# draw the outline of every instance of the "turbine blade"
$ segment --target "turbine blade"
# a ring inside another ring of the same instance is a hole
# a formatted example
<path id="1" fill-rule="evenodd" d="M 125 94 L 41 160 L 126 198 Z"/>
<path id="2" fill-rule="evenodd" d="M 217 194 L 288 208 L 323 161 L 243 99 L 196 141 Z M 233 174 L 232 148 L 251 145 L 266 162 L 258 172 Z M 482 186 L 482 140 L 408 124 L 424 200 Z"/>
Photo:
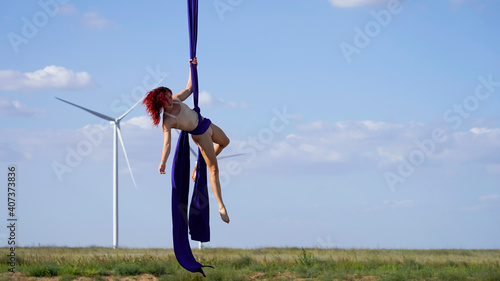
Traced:
<path id="1" fill-rule="evenodd" d="M 247 154 L 245 153 L 241 153 L 239 154 L 228 155 L 226 156 L 218 157 L 219 160 L 230 158 L 243 155 Z"/>
<path id="2" fill-rule="evenodd" d="M 169 74 L 168 73 L 163 77 L 162 78 L 159 82 L 158 80 L 158 83 L 153 87 L 156 88 Z"/>
<path id="3" fill-rule="evenodd" d="M 146 97 L 141 98 L 138 102 L 137 102 L 128 110 L 118 118 L 117 117 L 117 121 L 120 121 L 122 119 L 132 111 L 132 109 L 133 109 Z"/>
<path id="4" fill-rule="evenodd" d="M 128 110 L 122 115 L 118 118 L 117 117 L 117 121 L 120 121 L 122 119 L 132 111 L 132 109 L 136 107 L 139 103 L 143 101 L 146 96 L 146 94 L 138 101 Z M 155 89 L 167 76 L 167 75 L 163 77 L 154 87 Z"/>
<path id="5" fill-rule="evenodd" d="M 114 121 L 116 120 L 112 118 L 102 114 L 89 109 L 83 107 L 56 97 L 56 99 L 74 106 L 84 110 L 103 119 L 110 121 Z"/>
<path id="6" fill-rule="evenodd" d="M 117 125 L 118 136 L 123 150 L 125 157 L 129 170 L 130 174 L 134 184 L 134 185 L 137 190 L 137 186 L 132 172 L 128 158 L 124 144 L 123 139 L 121 134 L 121 130 L 118 122 Z"/>
<path id="7" fill-rule="evenodd" d="M 230 158 L 239 156 L 246 155 L 246 153 L 238 153 L 240 154 L 226 155 L 228 156 L 217 157 L 217 159 L 221 159 L 219 160 Z M 197 156 L 197 154 L 195 150 L 190 146 L 190 148 L 189 146 L 192 155 L 196 158 Z M 176 129 L 175 131 L 180 135 L 179 131 Z"/>

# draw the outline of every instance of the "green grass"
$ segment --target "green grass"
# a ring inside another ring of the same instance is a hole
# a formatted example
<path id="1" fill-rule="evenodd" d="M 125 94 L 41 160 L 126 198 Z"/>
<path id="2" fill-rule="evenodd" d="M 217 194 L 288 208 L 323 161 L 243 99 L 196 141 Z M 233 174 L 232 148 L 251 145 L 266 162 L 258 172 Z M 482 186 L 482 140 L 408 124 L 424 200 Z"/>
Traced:
<path id="1" fill-rule="evenodd" d="M 134 276 L 139 275 L 144 272 L 142 268 L 138 265 L 134 264 L 119 264 L 114 267 L 113 272 L 115 276 Z"/>
<path id="2" fill-rule="evenodd" d="M 178 265 L 172 249 L 120 249 L 96 248 L 34 247 L 32 248 L 16 248 L 17 265 L 15 270 L 23 275 L 39 279 L 46 277 L 57 278 L 61 281 L 69 281 L 81 277 L 88 277 L 92 280 L 119 280 L 125 277 L 135 278 L 139 275 L 149 274 L 158 280 L 279 280 L 375 280 L 379 281 L 414 280 L 477 280 L 500 281 L 500 250 L 390 250 L 269 248 L 246 250 L 217 248 L 193 249 L 194 256 L 203 264 L 214 266 L 216 269 L 204 268 L 207 278 L 201 275 L 188 272 Z M 0 281 L 18 280 L 7 272 L 9 268 L 6 255 L 0 255 Z M 2 248 L 5 253 L 7 248 Z"/>

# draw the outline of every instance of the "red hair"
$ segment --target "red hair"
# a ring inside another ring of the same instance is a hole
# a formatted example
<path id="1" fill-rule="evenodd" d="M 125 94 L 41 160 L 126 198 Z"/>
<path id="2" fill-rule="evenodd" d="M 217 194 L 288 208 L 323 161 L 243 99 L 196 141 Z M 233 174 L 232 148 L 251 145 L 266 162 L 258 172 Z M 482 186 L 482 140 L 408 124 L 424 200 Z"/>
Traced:
<path id="1" fill-rule="evenodd" d="M 160 122 L 162 110 L 167 101 L 167 96 L 168 94 L 172 95 L 171 90 L 165 87 L 158 87 L 158 88 L 151 90 L 144 99 L 142 103 L 145 105 L 147 111 L 151 117 L 153 122 L 153 125 L 158 126 Z"/>

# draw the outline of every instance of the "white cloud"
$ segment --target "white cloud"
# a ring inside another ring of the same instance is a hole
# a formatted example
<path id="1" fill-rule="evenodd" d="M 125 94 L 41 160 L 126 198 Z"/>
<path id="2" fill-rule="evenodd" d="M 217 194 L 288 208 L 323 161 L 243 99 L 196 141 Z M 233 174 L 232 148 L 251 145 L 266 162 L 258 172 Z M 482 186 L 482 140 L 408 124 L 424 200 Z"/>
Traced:
<path id="1" fill-rule="evenodd" d="M 306 161 L 325 162 L 358 162 L 356 161 L 382 162 L 386 161 L 393 162 L 401 158 L 408 144 L 404 143 L 412 130 L 419 131 L 422 125 L 412 123 L 405 126 L 397 124 L 390 124 L 381 122 L 367 121 L 343 121 L 332 123 L 324 121 L 315 121 L 310 123 L 298 125 L 299 132 L 290 135 L 280 143 L 272 147 L 273 155 L 284 157 L 297 157 Z"/>
<path id="2" fill-rule="evenodd" d="M 415 207 L 416 205 L 416 203 L 412 200 L 402 200 L 400 201 L 395 201 L 390 204 L 389 203 L 389 207 L 394 208 L 408 208 Z"/>
<path id="3" fill-rule="evenodd" d="M 486 164 L 490 166 L 499 164 L 500 154 L 500 129 L 496 128 L 492 129 L 484 128 L 473 128 L 467 132 L 456 132 L 452 134 L 450 142 L 443 146 L 445 151 L 436 156 L 437 159 L 442 161 L 460 164 L 461 163 L 472 162 Z"/>
<path id="4" fill-rule="evenodd" d="M 486 168 L 487 171 L 492 174 L 500 174 L 500 164 L 495 165 L 495 164 L 491 165 L 487 165 Z"/>
<path id="5" fill-rule="evenodd" d="M 486 209 L 491 206 L 497 201 L 500 199 L 500 195 L 498 194 L 492 194 L 488 195 L 482 196 L 478 198 L 478 201 L 483 203 L 478 205 L 466 207 L 462 207 L 461 209 L 462 211 L 473 212 L 477 212 Z"/>
<path id="6" fill-rule="evenodd" d="M 113 127 L 104 122 L 100 122 L 105 125 L 95 124 L 90 124 L 79 128 L 54 130 L 49 128 L 41 130 L 31 129 L 0 129 L 0 162 L 7 162 L 11 161 L 22 162 L 33 160 L 49 161 L 50 165 L 54 160 L 66 165 L 70 152 L 78 154 L 82 160 L 92 163 L 110 163 L 111 159 L 113 143 Z M 157 158 L 161 153 L 163 136 L 160 129 L 154 128 L 149 124 L 147 129 L 143 129 L 142 119 L 138 117 L 122 122 L 121 131 L 131 165 L 142 165 L 146 162 L 154 160 L 156 165 Z M 120 154 L 120 161 L 125 159 Z M 85 153 L 79 153 L 80 149 Z M 69 165 L 73 169 L 78 169 Z"/>
<path id="7" fill-rule="evenodd" d="M 20 152 L 15 149 L 13 149 L 11 145 L 7 142 L 3 141 L 0 141 L 0 161 L 5 162 L 9 161 L 10 163 L 14 163 L 29 159 L 31 158 L 29 154 L 25 152 Z"/>
<path id="8" fill-rule="evenodd" d="M 96 85 L 91 76 L 86 72 L 76 72 L 60 66 L 51 65 L 46 67 L 43 69 L 24 73 L 14 70 L 0 70 L 0 91 L 21 91 L 44 90 L 71 90 L 91 88 L 95 87 Z"/>
<path id="9" fill-rule="evenodd" d="M 500 135 L 500 129 L 496 129 L 480 128 L 474 127 L 476 128 L 471 128 L 470 131 L 471 132 L 477 135 L 488 134 L 492 133 L 495 134 Z"/>
<path id="10" fill-rule="evenodd" d="M 118 27 L 117 23 L 111 20 L 105 18 L 98 13 L 96 12 L 88 12 L 83 14 L 83 23 L 87 26 L 92 28 L 101 29 L 113 28 Z"/>
<path id="11" fill-rule="evenodd" d="M 298 124 L 293 132 L 287 135 L 273 134 L 270 142 L 266 133 L 261 141 L 258 134 L 245 140 L 232 140 L 232 144 L 239 149 L 235 153 L 255 151 L 257 157 L 248 164 L 257 169 L 268 167 L 284 166 L 283 170 L 290 169 L 313 171 L 320 173 L 343 173 L 355 171 L 378 170 L 386 171 L 397 167 L 404 160 L 408 160 L 410 153 L 417 151 L 425 155 L 424 166 L 448 164 L 457 165 L 473 163 L 482 165 L 491 172 L 495 171 L 495 167 L 500 167 L 500 129 L 482 128 L 474 128 L 469 131 L 461 132 L 455 132 L 448 130 L 443 125 L 443 137 L 445 141 L 440 143 L 434 142 L 430 145 L 433 131 L 436 127 L 416 122 L 412 122 L 404 124 L 395 124 L 371 121 L 347 121 L 331 122 L 320 120 L 304 124 Z M 422 144 L 424 140 L 427 151 L 423 152 Z"/>
<path id="12" fill-rule="evenodd" d="M 44 115 L 44 111 L 40 109 L 27 107 L 20 102 L 16 100 L 10 100 L 4 97 L 0 97 L 0 116 L 19 117 L 40 117 Z"/>
<path id="13" fill-rule="evenodd" d="M 317 121 L 306 124 L 301 124 L 287 129 L 290 133 L 279 132 L 262 134 L 260 132 L 270 132 L 269 128 L 253 134 L 249 133 L 248 138 L 232 138 L 230 146 L 224 151 L 225 155 L 240 153 L 246 154 L 234 159 L 241 164 L 249 171 L 280 173 L 312 173 L 332 175 L 366 171 L 386 171 L 398 166 L 403 159 L 407 159 L 410 152 L 418 148 L 414 141 L 430 138 L 430 133 L 434 127 L 419 123 L 394 124 L 370 121 L 342 121 L 338 122 Z M 482 165 L 486 168 L 491 166 L 500 167 L 500 138 L 496 129 L 475 129 L 464 132 L 446 132 L 447 142 L 435 144 L 434 153 L 428 156 L 423 166 L 436 165 L 447 169 L 446 164 L 451 163 L 454 169 L 456 165 L 473 163 Z M 112 132 L 110 128 L 102 129 L 94 125 L 83 129 L 67 131 L 27 132 L 22 133 L 3 130 L 0 142 L 15 145 L 10 148 L 4 147 L 5 151 L 25 152 L 36 157 L 38 151 L 51 152 L 58 159 L 64 159 L 67 145 L 74 147 L 85 138 L 84 131 L 101 130 L 105 140 L 94 148 L 90 157 L 97 161 L 107 161 L 108 156 L 101 160 L 102 155 L 110 155 Z M 122 125 L 122 132 L 129 156 L 136 162 L 140 159 L 156 161 L 156 157 L 161 151 L 162 134 L 161 129 L 153 127 L 146 115 L 123 120 Z M 410 205 L 411 202 L 393 202 L 395 207 Z"/>
<path id="14" fill-rule="evenodd" d="M 147 116 L 138 116 L 140 117 L 136 117 L 132 118 L 129 120 L 121 122 L 122 127 L 127 126 L 135 127 L 143 129 L 149 129 L 153 128 L 151 119 Z"/>
<path id="15" fill-rule="evenodd" d="M 380 4 L 384 4 L 395 0 L 329 0 L 330 4 L 336 7 L 345 8 L 350 8 L 364 6 L 376 5 Z M 455 5 L 460 4 L 467 2 L 476 1 L 474 0 L 450 0 L 451 3 Z"/>
<path id="16" fill-rule="evenodd" d="M 494 201 L 500 199 L 500 195 L 498 194 L 492 194 L 484 196 L 483 196 L 478 199 L 478 200 L 483 202 L 486 201 Z"/>
<path id="17" fill-rule="evenodd" d="M 64 14 L 72 14 L 76 13 L 77 10 L 75 5 L 73 4 L 64 4 L 66 5 L 61 5 L 60 8 L 59 13 Z"/>
<path id="18" fill-rule="evenodd" d="M 396 201 L 384 200 L 382 204 L 374 204 L 365 209 L 366 212 L 382 210 L 395 209 L 402 209 L 413 208 L 417 206 L 417 205 L 413 200 L 409 200 L 408 199 L 404 200 Z"/>
<path id="19" fill-rule="evenodd" d="M 206 91 L 201 91 L 199 94 L 199 106 L 202 108 L 246 108 L 250 107 L 250 105 L 244 102 L 240 102 L 230 101 L 229 102 L 219 98 L 214 98 L 211 94 Z"/>
<path id="20" fill-rule="evenodd" d="M 344 8 L 350 8 L 354 7 L 372 5 L 384 3 L 391 1 L 389 0 L 329 0 L 330 3 L 334 6 Z"/>
<path id="21" fill-rule="evenodd" d="M 484 207 L 484 205 L 475 205 L 477 206 L 463 207 L 461 209 L 462 211 L 473 212 L 477 212 L 481 211 Z"/>
<path id="22" fill-rule="evenodd" d="M 456 4 L 462 4 L 466 2 L 476 1 L 478 0 L 450 0 L 451 3 Z"/>

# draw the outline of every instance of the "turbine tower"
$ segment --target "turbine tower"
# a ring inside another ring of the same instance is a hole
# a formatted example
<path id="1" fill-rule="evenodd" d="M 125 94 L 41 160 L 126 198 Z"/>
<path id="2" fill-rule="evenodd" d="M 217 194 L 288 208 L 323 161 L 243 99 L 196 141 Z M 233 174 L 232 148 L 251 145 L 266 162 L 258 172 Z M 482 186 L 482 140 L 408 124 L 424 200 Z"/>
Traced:
<path id="1" fill-rule="evenodd" d="M 114 249 L 118 248 L 118 140 L 119 138 L 122 147 L 129 170 L 131 177 L 135 187 L 137 187 L 130 165 L 127 155 L 122 136 L 120 126 L 120 122 L 126 115 L 130 113 L 132 109 L 138 105 L 143 99 L 141 99 L 135 104 L 127 111 L 119 117 L 115 119 L 105 115 L 83 107 L 67 101 L 56 97 L 56 99 L 74 106 L 86 111 L 92 114 L 108 121 L 112 124 L 114 128 L 113 149 L 113 247 Z"/>

